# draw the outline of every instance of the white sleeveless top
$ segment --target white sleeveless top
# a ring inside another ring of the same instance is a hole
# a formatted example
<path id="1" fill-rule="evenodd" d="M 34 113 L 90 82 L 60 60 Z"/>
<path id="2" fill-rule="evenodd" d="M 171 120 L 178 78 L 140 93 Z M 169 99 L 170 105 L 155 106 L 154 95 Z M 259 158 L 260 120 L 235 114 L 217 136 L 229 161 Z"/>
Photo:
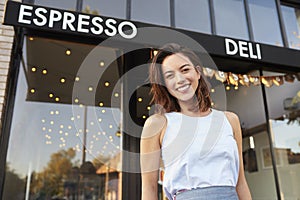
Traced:
<path id="1" fill-rule="evenodd" d="M 166 113 L 167 122 L 167 126 L 162 143 L 162 159 L 164 164 L 165 170 L 163 181 L 164 190 L 168 198 L 172 199 L 175 194 L 181 190 L 214 186 L 236 186 L 238 178 L 239 168 L 239 160 L 237 144 L 235 140 L 231 126 L 224 112 L 218 111 L 213 109 L 209 115 L 202 117 L 190 117 L 178 112 Z"/>

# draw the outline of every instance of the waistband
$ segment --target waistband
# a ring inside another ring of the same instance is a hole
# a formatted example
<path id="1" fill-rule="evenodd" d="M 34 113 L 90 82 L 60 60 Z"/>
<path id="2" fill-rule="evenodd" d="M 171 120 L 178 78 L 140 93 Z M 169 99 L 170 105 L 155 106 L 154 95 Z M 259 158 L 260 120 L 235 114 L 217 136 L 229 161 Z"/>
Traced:
<path id="1" fill-rule="evenodd" d="M 184 189 L 180 190 L 174 195 L 173 200 L 184 200 L 188 199 L 195 200 L 218 200 L 222 199 L 231 200 L 238 200 L 238 197 L 236 192 L 236 188 L 232 186 L 211 186 L 213 187 L 209 187 L 190 189 Z"/>

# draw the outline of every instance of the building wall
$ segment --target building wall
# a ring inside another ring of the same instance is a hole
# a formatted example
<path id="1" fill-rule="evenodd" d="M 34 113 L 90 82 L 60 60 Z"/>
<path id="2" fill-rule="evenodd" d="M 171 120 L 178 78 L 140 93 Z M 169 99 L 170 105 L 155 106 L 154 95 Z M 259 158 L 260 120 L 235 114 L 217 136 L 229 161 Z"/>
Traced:
<path id="1" fill-rule="evenodd" d="M 6 26 L 2 24 L 3 19 L 4 15 L 5 5 L 7 0 L 0 0 L 0 16 L 1 20 L 0 27 L 0 123 L 1 121 L 2 113 L 5 101 L 5 94 L 7 82 L 7 80 L 9 65 L 11 57 L 11 52 L 13 44 L 14 31 L 12 26 Z M 3 125 L 1 124 L 0 124 L 1 127 Z"/>

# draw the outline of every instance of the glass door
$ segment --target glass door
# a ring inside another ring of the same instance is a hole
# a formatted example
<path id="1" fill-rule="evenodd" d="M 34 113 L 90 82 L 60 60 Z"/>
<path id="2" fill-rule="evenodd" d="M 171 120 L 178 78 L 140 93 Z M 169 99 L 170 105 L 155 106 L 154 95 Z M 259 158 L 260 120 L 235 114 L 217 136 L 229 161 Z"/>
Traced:
<path id="1" fill-rule="evenodd" d="M 23 49 L 23 59 L 18 77 L 18 82 L 7 157 L 6 174 L 3 199 L 67 199 L 74 200 L 93 199 L 112 200 L 121 199 L 122 194 L 121 185 L 121 136 L 121 86 L 117 83 L 120 75 L 117 54 L 118 49 L 106 47 L 97 47 L 96 54 L 96 59 L 87 60 L 91 52 L 95 52 L 95 46 L 49 39 L 27 36 Z"/>

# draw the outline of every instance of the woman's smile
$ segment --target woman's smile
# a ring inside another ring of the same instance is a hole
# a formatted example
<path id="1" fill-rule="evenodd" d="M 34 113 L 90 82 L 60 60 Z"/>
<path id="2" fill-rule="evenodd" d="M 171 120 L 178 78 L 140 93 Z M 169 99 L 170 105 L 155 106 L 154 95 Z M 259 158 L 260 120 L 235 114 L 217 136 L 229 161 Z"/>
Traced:
<path id="1" fill-rule="evenodd" d="M 181 86 L 176 89 L 178 91 L 183 93 L 187 92 L 190 87 L 190 84 L 185 84 Z"/>

